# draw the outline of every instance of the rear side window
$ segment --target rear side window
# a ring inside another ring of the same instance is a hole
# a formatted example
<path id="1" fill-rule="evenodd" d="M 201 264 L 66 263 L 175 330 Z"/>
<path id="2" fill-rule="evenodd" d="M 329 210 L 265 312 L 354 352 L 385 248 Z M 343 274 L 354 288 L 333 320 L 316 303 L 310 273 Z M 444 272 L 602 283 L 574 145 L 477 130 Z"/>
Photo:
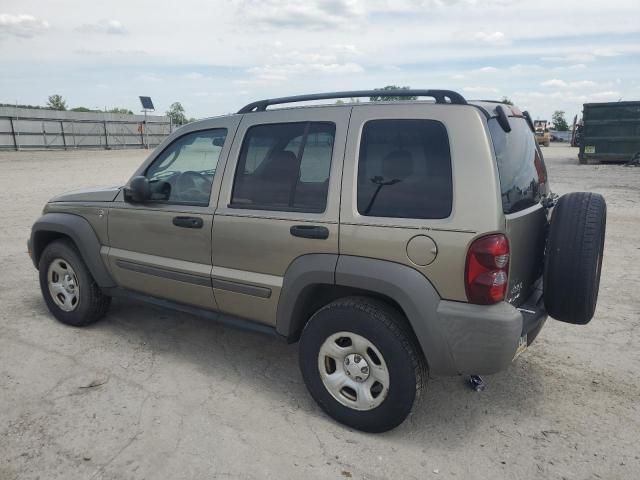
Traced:
<path id="1" fill-rule="evenodd" d="M 247 131 L 240 154 L 233 187 L 231 207 L 280 211 L 294 211 L 316 213 L 324 212 L 326 206 L 330 169 L 335 133 L 335 124 L 320 122 L 299 122 L 297 123 L 269 124 L 252 127 Z"/>
<path id="2" fill-rule="evenodd" d="M 496 119 L 490 119 L 488 123 L 495 152 L 500 182 L 503 208 L 504 213 L 514 213 L 537 204 L 547 190 L 546 168 L 542 157 L 537 146 L 535 138 L 524 118 L 516 117 L 510 117 L 511 132 L 507 133 L 501 128 Z"/>
<path id="3" fill-rule="evenodd" d="M 450 214 L 452 207 L 452 175 L 449 142 L 446 129 L 442 123 L 434 120 L 392 119 L 369 121 L 364 125 L 360 148 L 358 168 L 357 203 L 358 212 L 362 215 L 367 216 L 425 219 L 447 218 Z"/>

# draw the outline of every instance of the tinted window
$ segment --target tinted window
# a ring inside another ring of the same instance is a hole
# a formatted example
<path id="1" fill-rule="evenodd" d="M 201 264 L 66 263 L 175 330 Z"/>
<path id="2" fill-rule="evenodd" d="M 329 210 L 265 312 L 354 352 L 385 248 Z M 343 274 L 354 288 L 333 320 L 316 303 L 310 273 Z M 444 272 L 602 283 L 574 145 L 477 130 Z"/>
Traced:
<path id="1" fill-rule="evenodd" d="M 364 126 L 359 155 L 357 203 L 359 214 L 369 216 L 425 219 L 447 218 L 450 214 L 452 206 L 452 174 L 448 136 L 444 124 L 433 120 L 377 120 L 367 122 Z"/>
<path id="2" fill-rule="evenodd" d="M 164 150 L 147 169 L 146 176 L 149 180 L 153 200 L 174 203 L 196 205 L 208 205 L 213 181 L 220 153 L 226 137 L 226 129 L 216 129 L 189 133 L 177 139 Z"/>
<path id="3" fill-rule="evenodd" d="M 243 142 L 233 187 L 231 207 L 285 211 L 322 212 L 326 206 L 329 176 L 335 131 L 335 125 L 328 123 L 299 122 L 295 123 L 261 125 L 249 128 Z"/>
<path id="4" fill-rule="evenodd" d="M 501 189 L 503 208 L 504 213 L 512 213 L 525 209 L 538 203 L 542 195 L 546 193 L 546 169 L 533 133 L 524 118 L 516 117 L 510 117 L 511 132 L 507 133 L 501 128 L 496 119 L 490 119 L 488 123 L 495 151 Z"/>

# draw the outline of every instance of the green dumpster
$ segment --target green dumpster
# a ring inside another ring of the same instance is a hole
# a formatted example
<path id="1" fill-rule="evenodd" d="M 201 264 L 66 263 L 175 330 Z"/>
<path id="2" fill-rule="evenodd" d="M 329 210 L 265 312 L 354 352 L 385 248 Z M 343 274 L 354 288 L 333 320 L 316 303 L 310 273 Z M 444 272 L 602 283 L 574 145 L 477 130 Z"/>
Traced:
<path id="1" fill-rule="evenodd" d="M 583 125 L 581 131 L 579 145 L 579 163 L 600 162 L 628 162 L 636 153 L 640 152 L 640 101 L 621 101 L 619 102 L 595 103 L 584 104 L 583 111 Z"/>

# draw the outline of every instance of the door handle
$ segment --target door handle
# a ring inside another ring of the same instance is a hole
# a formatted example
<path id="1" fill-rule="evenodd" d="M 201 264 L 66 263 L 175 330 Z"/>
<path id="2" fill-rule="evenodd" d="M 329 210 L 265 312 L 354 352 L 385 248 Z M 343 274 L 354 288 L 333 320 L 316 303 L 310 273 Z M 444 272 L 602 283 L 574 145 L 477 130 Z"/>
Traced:
<path id="1" fill-rule="evenodd" d="M 185 216 L 177 216 L 173 218 L 173 225 L 184 228 L 194 228 L 198 229 L 203 227 L 203 222 L 202 218 L 197 217 Z"/>
<path id="2" fill-rule="evenodd" d="M 291 235 L 304 238 L 317 239 L 327 239 L 329 236 L 329 229 L 323 226 L 309 225 L 295 225 L 290 227 L 290 231 Z"/>

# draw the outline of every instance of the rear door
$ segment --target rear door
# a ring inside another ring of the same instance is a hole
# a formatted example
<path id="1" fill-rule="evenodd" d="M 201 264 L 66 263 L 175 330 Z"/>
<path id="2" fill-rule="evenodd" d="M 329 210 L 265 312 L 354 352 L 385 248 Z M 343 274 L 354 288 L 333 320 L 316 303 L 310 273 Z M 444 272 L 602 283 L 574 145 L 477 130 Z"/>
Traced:
<path id="1" fill-rule="evenodd" d="M 213 231 L 213 263 L 212 278 L 215 296 L 221 311 L 267 324 L 275 324 L 277 306 L 285 273 L 290 264 L 299 256 L 316 253 L 338 254 L 338 225 L 341 175 L 350 107 L 324 107 L 320 108 L 285 109 L 247 114 L 243 116 L 225 171 L 218 207 L 215 213 Z"/>
<path id="2" fill-rule="evenodd" d="M 499 176 L 503 210 L 505 217 L 505 227 L 510 246 L 510 268 L 507 301 L 517 306 L 521 304 L 529 295 L 533 286 L 543 273 L 544 252 L 547 227 L 547 210 L 539 203 L 543 196 L 549 192 L 546 169 L 541 152 L 537 144 L 533 133 L 522 116 L 510 117 L 511 132 L 507 133 L 500 127 L 496 119 L 490 119 L 488 123 L 494 148 Z"/>

